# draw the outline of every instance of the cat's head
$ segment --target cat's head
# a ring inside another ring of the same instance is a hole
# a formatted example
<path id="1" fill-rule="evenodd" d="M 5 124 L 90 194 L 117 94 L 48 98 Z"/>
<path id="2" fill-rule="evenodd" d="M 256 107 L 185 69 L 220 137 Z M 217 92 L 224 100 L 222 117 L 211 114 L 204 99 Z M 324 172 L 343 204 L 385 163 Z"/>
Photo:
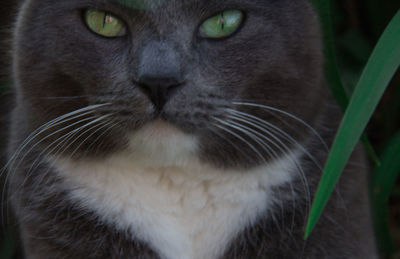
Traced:
<path id="1" fill-rule="evenodd" d="M 18 105 L 16 114 L 26 136 L 45 123 L 53 120 L 41 134 L 40 147 L 48 147 L 47 152 L 63 151 L 63 155 L 96 156 L 127 148 L 133 140 L 162 144 L 166 142 L 182 146 L 181 152 L 193 152 L 202 159 L 220 166 L 253 166 L 284 151 L 283 144 L 289 147 L 294 143 L 285 134 L 300 142 L 309 134 L 298 120 L 313 124 L 321 101 L 321 55 L 319 33 L 315 14 L 306 0 L 109 0 L 28 0 L 24 3 L 16 28 L 14 62 L 14 76 L 17 88 Z"/>

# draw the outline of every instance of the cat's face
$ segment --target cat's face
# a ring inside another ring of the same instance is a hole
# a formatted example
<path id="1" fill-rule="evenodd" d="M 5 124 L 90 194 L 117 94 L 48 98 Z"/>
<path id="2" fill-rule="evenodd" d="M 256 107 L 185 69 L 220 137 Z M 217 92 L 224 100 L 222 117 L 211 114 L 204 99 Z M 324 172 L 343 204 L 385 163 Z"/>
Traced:
<path id="1" fill-rule="evenodd" d="M 129 137 L 156 121 L 155 125 L 168 125 L 196 139 L 198 156 L 216 165 L 229 166 L 253 166 L 262 162 L 261 156 L 270 157 L 284 151 L 279 141 L 289 146 L 293 143 L 279 129 L 301 142 L 307 133 L 300 123 L 285 113 L 292 114 L 313 125 L 321 96 L 321 63 L 318 28 L 314 14 L 306 0 L 156 0 L 154 6 L 143 8 L 136 7 L 134 0 L 27 0 L 18 24 L 14 60 L 15 76 L 17 80 L 19 120 L 25 129 L 25 136 L 41 125 L 57 117 L 88 106 L 93 108 L 69 116 L 67 121 L 54 126 L 42 134 L 49 135 L 39 145 L 48 146 L 59 138 L 73 144 L 62 145 L 66 155 L 73 153 L 83 155 L 107 154 L 126 147 Z M 204 32 L 204 21 L 232 10 L 242 15 L 229 35 L 215 38 Z M 88 20 L 88 9 L 109 14 L 108 18 L 117 19 L 121 28 L 115 37 L 105 37 L 92 29 Z M 262 137 L 267 135 L 264 130 L 271 132 L 270 143 Z M 268 128 L 261 120 L 273 125 Z M 264 105 L 274 108 L 269 109 L 257 105 Z"/>

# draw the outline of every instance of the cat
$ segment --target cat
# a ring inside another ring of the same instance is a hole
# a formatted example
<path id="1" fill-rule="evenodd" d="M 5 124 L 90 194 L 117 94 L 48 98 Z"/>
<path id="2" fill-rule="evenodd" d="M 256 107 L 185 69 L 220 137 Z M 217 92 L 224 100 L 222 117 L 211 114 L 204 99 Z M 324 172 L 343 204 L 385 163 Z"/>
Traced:
<path id="1" fill-rule="evenodd" d="M 19 223 L 25 257 L 29 259 L 72 258 L 130 258 L 202 259 L 231 258 L 375 258 L 376 252 L 370 220 L 366 184 L 367 169 L 361 148 L 355 151 L 317 226 L 307 241 L 303 238 L 306 220 L 328 151 L 340 119 L 340 112 L 335 105 L 324 82 L 322 48 L 317 16 L 307 0 L 153 0 L 24 0 L 21 6 L 15 28 L 13 50 L 13 76 L 16 98 L 10 129 L 8 175 L 11 202 Z"/>

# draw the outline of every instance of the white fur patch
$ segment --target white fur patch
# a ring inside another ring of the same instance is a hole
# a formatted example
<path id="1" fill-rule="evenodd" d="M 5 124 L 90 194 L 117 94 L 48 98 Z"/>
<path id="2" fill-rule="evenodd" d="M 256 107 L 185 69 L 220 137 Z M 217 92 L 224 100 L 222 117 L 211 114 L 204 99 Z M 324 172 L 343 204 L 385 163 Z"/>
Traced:
<path id="1" fill-rule="evenodd" d="M 105 221 L 125 230 L 130 229 L 135 237 L 147 243 L 164 258 L 173 259 L 212 259 L 221 255 L 234 237 L 261 214 L 266 212 L 273 201 L 269 188 L 288 182 L 292 178 L 295 166 L 294 155 L 288 155 L 273 163 L 247 172 L 219 170 L 200 162 L 195 155 L 197 147 L 196 139 L 164 124 L 151 124 L 131 137 L 132 150 L 117 154 L 104 160 L 75 162 L 65 159 L 53 160 L 58 172 L 71 186 L 71 198 L 94 211 Z"/>

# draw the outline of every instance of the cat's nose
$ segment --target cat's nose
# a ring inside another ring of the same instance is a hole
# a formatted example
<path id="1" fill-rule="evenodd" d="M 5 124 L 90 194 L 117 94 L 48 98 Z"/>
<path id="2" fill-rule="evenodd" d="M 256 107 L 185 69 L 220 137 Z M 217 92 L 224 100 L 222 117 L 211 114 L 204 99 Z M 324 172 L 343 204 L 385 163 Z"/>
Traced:
<path id="1" fill-rule="evenodd" d="M 139 63 L 136 80 L 141 89 L 149 98 L 153 103 L 158 111 L 161 111 L 165 104 L 179 87 L 183 85 L 182 61 L 180 51 L 173 42 L 165 41 L 151 41 L 140 50 Z"/>
<path id="2" fill-rule="evenodd" d="M 157 110 L 161 111 L 165 104 L 173 93 L 182 85 L 182 81 L 177 79 L 177 77 L 170 76 L 170 77 L 166 76 L 162 77 L 158 76 L 147 75 L 143 75 L 143 76 L 139 78 L 138 86 L 139 86 L 152 102 Z"/>

